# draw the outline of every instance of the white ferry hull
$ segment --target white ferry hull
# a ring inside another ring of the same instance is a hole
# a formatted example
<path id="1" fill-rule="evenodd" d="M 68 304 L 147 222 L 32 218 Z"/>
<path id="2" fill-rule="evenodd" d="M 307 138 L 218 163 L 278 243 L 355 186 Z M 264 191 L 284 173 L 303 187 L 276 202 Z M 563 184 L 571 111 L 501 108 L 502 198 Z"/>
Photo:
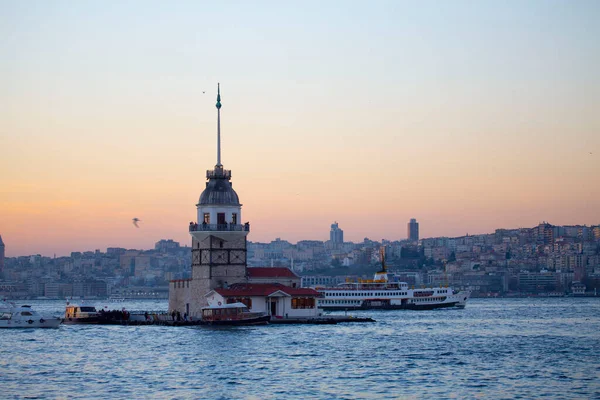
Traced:
<path id="1" fill-rule="evenodd" d="M 464 305 L 461 307 L 458 302 L 453 302 L 451 303 L 429 304 L 418 305 L 414 304 L 399 305 L 389 304 L 374 305 L 372 304 L 365 304 L 358 306 L 354 306 L 350 305 L 346 306 L 341 305 L 335 306 L 318 306 L 325 311 L 368 310 L 429 310 L 443 308 L 464 308 Z"/>
<path id="2" fill-rule="evenodd" d="M 377 297 L 362 299 L 358 299 L 354 296 L 343 298 L 339 296 L 330 297 L 326 296 L 318 300 L 318 307 L 325 311 L 368 310 L 431 310 L 441 308 L 465 308 L 467 302 L 470 296 L 470 292 L 458 292 L 443 297 L 437 296 L 436 298 L 422 297 L 396 298 L 377 298 Z"/>

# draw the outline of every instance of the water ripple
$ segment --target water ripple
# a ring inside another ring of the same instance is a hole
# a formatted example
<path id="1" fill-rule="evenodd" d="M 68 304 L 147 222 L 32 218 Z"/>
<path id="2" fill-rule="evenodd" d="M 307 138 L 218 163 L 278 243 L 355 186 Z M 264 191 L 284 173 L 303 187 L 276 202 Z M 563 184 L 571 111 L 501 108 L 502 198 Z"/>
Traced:
<path id="1" fill-rule="evenodd" d="M 315 325 L 220 328 L 175 328 L 155 326 L 63 326 L 57 330 L 0 330 L 0 384 L 3 398 L 135 398 L 182 399 L 194 398 L 227 399 L 310 399 L 431 398 L 599 398 L 600 367 L 598 363 L 600 343 L 600 301 L 596 299 L 474 299 L 465 310 L 399 311 L 354 314 L 358 316 L 372 316 L 379 322 L 372 324 Z M 33 302 L 36 308 L 59 313 L 63 303 L 53 302 Z M 141 304 L 138 308 L 159 309 L 167 304 Z"/>

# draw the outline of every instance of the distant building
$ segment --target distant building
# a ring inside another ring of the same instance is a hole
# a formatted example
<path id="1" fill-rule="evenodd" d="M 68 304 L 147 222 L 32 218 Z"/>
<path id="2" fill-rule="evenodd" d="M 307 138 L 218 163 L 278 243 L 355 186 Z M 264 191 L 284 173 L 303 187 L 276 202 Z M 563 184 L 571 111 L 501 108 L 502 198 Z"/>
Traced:
<path id="1" fill-rule="evenodd" d="M 314 275 L 309 276 L 305 276 L 301 277 L 301 286 L 307 288 L 311 287 L 320 286 L 333 287 L 345 282 L 345 277 L 339 276 L 332 276 Z"/>
<path id="2" fill-rule="evenodd" d="M 336 245 L 342 245 L 344 241 L 343 236 L 343 230 L 340 229 L 337 222 L 335 222 L 331 225 L 330 236 L 330 240 L 332 244 L 336 247 Z"/>
<path id="3" fill-rule="evenodd" d="M 5 246 L 2 240 L 1 234 L 0 236 L 0 274 L 3 272 L 4 268 L 5 249 Z"/>
<path id="4" fill-rule="evenodd" d="M 537 239 L 539 243 L 548 244 L 553 243 L 556 236 L 555 231 L 558 228 L 546 222 L 543 222 L 538 225 L 537 230 Z"/>
<path id="5" fill-rule="evenodd" d="M 592 233 L 593 237 L 595 240 L 599 240 L 600 238 L 600 226 L 594 226 L 592 229 Z"/>
<path id="6" fill-rule="evenodd" d="M 155 250 L 164 253 L 177 250 L 180 248 L 180 243 L 176 242 L 171 239 L 166 240 L 164 239 L 155 243 Z"/>
<path id="7" fill-rule="evenodd" d="M 555 273 L 549 272 L 530 272 L 528 273 L 519 273 L 517 279 L 518 277 L 518 284 L 519 290 L 527 292 L 538 292 L 556 290 L 557 284 L 557 278 Z"/>
<path id="8" fill-rule="evenodd" d="M 585 295 L 586 285 L 580 282 L 576 281 L 572 283 L 571 288 L 572 294 L 576 296 L 580 296 Z"/>
<path id="9" fill-rule="evenodd" d="M 114 247 L 110 247 L 108 248 L 107 249 L 106 254 L 109 255 L 117 256 L 123 254 L 127 251 L 125 248 Z"/>
<path id="10" fill-rule="evenodd" d="M 407 238 L 412 241 L 418 241 L 419 239 L 419 224 L 413 217 L 407 225 Z"/>

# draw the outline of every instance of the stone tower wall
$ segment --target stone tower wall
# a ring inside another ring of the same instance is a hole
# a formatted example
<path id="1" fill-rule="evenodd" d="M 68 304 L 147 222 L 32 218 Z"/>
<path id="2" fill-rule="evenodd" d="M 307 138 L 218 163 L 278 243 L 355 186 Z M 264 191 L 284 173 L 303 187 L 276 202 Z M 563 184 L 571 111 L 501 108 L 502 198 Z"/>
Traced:
<path id="1" fill-rule="evenodd" d="M 190 283 L 190 314 L 199 316 L 202 308 L 208 305 L 204 296 L 213 289 L 226 287 L 236 283 L 247 283 L 246 258 L 246 237 L 242 234 L 232 236 L 230 232 L 226 237 L 220 237 L 217 231 L 202 240 L 192 239 L 192 279 Z"/>

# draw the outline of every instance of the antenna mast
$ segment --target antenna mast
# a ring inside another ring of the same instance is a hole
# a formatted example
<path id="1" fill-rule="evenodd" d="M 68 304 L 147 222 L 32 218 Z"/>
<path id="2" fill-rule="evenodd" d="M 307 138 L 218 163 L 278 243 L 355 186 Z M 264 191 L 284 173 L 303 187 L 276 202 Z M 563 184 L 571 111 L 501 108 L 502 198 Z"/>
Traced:
<path id="1" fill-rule="evenodd" d="M 221 167 L 222 166 L 221 161 L 221 150 L 220 129 L 220 112 L 221 106 L 220 89 L 220 85 L 218 82 L 218 90 L 216 107 L 218 111 L 217 128 L 217 162 L 216 167 Z"/>

